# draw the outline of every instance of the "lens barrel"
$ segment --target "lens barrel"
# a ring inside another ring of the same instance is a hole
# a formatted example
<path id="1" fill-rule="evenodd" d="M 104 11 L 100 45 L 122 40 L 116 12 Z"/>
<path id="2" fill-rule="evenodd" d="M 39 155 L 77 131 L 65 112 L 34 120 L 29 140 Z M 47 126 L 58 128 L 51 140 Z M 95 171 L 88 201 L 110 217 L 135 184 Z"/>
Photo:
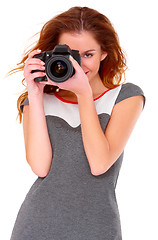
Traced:
<path id="1" fill-rule="evenodd" d="M 68 58 L 68 56 L 66 57 L 62 55 L 58 55 L 56 56 L 52 55 L 54 56 L 52 57 L 48 60 L 46 64 L 46 68 L 45 70 L 47 75 L 49 79 L 55 82 L 63 82 L 67 80 L 71 77 L 72 77 L 73 73 L 74 73 L 74 69 L 71 62 Z"/>

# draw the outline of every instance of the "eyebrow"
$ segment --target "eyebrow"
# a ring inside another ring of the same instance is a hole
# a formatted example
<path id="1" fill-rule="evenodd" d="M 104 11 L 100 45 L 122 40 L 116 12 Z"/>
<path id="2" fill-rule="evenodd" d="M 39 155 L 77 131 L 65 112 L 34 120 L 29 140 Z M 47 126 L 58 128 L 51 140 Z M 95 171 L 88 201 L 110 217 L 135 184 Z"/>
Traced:
<path id="1" fill-rule="evenodd" d="M 91 52 L 95 52 L 97 50 L 93 49 L 91 49 L 86 51 L 83 53 Z"/>
<path id="2" fill-rule="evenodd" d="M 96 50 L 94 49 L 90 49 L 88 50 L 83 52 L 81 55 L 84 55 L 88 53 L 96 52 Z"/>

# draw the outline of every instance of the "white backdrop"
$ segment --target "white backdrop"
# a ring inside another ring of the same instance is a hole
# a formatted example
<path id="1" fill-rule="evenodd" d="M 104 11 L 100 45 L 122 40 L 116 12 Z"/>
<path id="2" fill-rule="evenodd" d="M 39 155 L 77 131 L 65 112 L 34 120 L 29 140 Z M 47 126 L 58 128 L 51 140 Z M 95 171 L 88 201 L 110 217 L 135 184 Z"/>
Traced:
<path id="1" fill-rule="evenodd" d="M 47 0 L 43 1 L 31 0 L 24 1 L 16 0 L 13 1 L 5 0 L 0 5 L 1 12 L 0 17 L 0 83 L 1 87 L 0 92 L 0 108 L 1 112 L 0 129 L 0 167 L 1 171 L 0 178 L 0 222 L 0 239 L 9 240 L 18 210 L 25 196 L 36 177 L 31 171 L 25 159 L 25 154 L 22 127 L 16 120 L 17 111 L 16 108 L 16 100 L 23 88 L 21 84 L 22 74 L 14 75 L 8 78 L 4 78 L 7 71 L 20 61 L 23 50 L 28 44 L 30 37 L 35 33 L 39 31 L 44 23 L 55 15 L 73 6 L 86 6 L 91 7 L 103 13 L 110 19 L 119 35 L 121 44 L 128 57 L 128 65 L 129 69 L 126 74 L 127 82 L 131 82 L 140 86 L 144 91 L 147 99 L 145 108 L 126 147 L 124 159 L 117 186 L 117 196 L 121 217 L 123 237 L 124 240 L 141 240 L 158 239 L 157 224 L 158 206 L 157 208 L 158 199 L 157 188 L 158 176 L 157 172 L 158 166 L 157 148 L 158 122 L 157 104 L 158 78 L 157 70 L 158 42 L 158 38 L 157 25 L 158 21 L 157 8 L 157 0 L 135 0 L 131 1 L 123 0 L 99 0 L 95 1 L 91 0 L 63 0 L 57 1 Z"/>

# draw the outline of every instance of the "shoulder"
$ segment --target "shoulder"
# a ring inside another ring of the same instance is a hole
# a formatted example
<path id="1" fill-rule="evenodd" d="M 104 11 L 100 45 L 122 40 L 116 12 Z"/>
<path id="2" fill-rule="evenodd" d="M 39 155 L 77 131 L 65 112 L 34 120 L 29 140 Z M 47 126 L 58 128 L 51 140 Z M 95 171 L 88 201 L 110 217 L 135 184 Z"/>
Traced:
<path id="1" fill-rule="evenodd" d="M 43 99 L 44 105 L 46 108 L 50 107 L 53 101 L 55 101 L 55 99 L 54 94 L 50 94 L 44 93 L 43 95 Z M 27 96 L 24 101 L 21 103 L 20 108 L 22 113 L 23 113 L 24 107 L 25 106 L 29 105 L 29 100 Z"/>
<path id="2" fill-rule="evenodd" d="M 116 99 L 115 104 L 116 104 L 126 99 L 136 96 L 143 96 L 144 100 L 144 104 L 145 102 L 145 96 L 143 90 L 138 86 L 132 83 L 126 83 L 122 85 L 121 84 L 121 88 L 119 93 Z"/>
<path id="3" fill-rule="evenodd" d="M 29 105 L 29 101 L 27 96 L 24 101 L 21 103 L 20 108 L 20 109 L 23 114 L 23 110 L 24 106 Z"/>

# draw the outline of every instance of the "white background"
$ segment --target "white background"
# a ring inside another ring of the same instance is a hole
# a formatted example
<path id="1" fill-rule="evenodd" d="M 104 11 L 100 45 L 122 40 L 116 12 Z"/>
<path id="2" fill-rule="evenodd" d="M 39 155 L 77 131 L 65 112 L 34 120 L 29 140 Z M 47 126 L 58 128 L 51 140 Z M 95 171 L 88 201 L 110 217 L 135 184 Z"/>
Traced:
<path id="1" fill-rule="evenodd" d="M 0 239 L 5 240 L 9 240 L 18 210 L 25 196 L 36 177 L 31 171 L 25 159 L 25 154 L 22 127 L 16 120 L 17 111 L 16 106 L 17 98 L 24 87 L 21 84 L 22 74 L 18 74 L 8 78 L 4 78 L 5 74 L 20 60 L 24 49 L 30 42 L 32 35 L 40 30 L 43 24 L 55 15 L 73 6 L 87 6 L 95 9 L 106 15 L 110 19 L 119 35 L 120 39 L 121 45 L 127 54 L 128 60 L 127 82 L 131 82 L 140 86 L 144 91 L 147 99 L 145 108 L 126 147 L 124 159 L 117 186 L 117 196 L 121 217 L 123 237 L 124 240 L 154 240 L 158 239 L 157 225 L 158 207 L 157 185 L 158 179 L 158 161 L 157 152 L 158 118 L 157 107 L 158 73 L 157 75 L 158 63 L 157 59 L 158 51 L 158 27 L 157 0 L 135 0 L 131 1 L 123 0 L 86 0 L 62 0 L 58 1 L 48 0 L 41 1 L 33 0 L 22 1 L 18 0 L 11 1 L 5 0 L 0 5 L 1 12 L 0 17 L 0 105 L 0 167 L 1 171 L 0 176 Z"/>

